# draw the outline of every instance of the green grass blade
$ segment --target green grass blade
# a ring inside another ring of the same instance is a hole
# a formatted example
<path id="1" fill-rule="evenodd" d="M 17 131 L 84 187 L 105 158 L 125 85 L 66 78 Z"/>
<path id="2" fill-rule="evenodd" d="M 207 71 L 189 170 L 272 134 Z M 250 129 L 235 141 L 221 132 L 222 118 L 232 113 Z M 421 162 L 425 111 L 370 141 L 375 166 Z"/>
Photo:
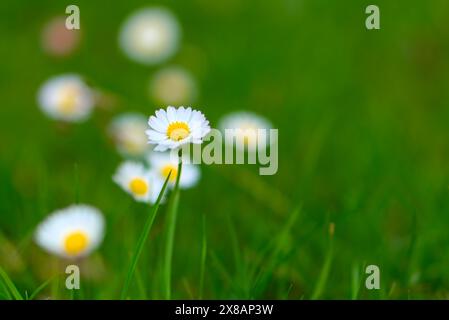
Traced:
<path id="1" fill-rule="evenodd" d="M 227 215 L 228 232 L 230 239 L 230 247 L 233 253 L 235 267 L 234 288 L 238 294 L 246 298 L 250 296 L 251 286 L 251 278 L 249 274 L 247 261 L 243 258 L 242 252 L 240 248 L 240 244 L 235 225 L 232 220 L 231 215 Z"/>
<path id="2" fill-rule="evenodd" d="M 3 297 L 3 299 L 8 300 L 13 300 L 13 298 L 10 293 L 8 289 L 6 287 L 3 281 L 3 280 L 0 279 L 0 297 Z"/>
<path id="3" fill-rule="evenodd" d="M 125 281 L 121 294 L 121 300 L 125 299 L 128 293 L 129 287 L 134 274 L 136 269 L 137 264 L 143 249 L 143 247 L 148 236 L 154 221 L 161 201 L 163 197 L 165 191 L 170 177 L 170 173 L 166 179 L 162 188 L 155 203 L 152 208 L 151 213 L 148 217 L 146 221 L 142 232 L 137 243 L 136 248 L 132 257 L 131 262 Z"/>
<path id="4" fill-rule="evenodd" d="M 333 259 L 333 232 L 334 234 L 333 228 L 334 228 L 332 223 L 330 226 L 330 231 L 329 246 L 328 250 L 326 254 L 325 261 L 318 280 L 311 298 L 313 300 L 319 299 L 321 296 L 325 288 L 329 274 Z"/>
<path id="5" fill-rule="evenodd" d="M 351 300 L 355 300 L 357 299 L 359 294 L 361 277 L 360 272 L 360 267 L 358 263 L 357 263 L 353 265 L 351 276 Z"/>
<path id="6" fill-rule="evenodd" d="M 219 274 L 220 274 L 222 281 L 229 285 L 232 283 L 232 277 L 230 273 L 227 270 L 225 266 L 221 260 L 220 260 L 215 252 L 211 250 L 210 254 L 211 262 Z"/>
<path id="7" fill-rule="evenodd" d="M 0 281 L 1 279 L 3 283 L 6 288 L 15 300 L 24 300 L 22 296 L 12 281 L 4 270 L 0 267 Z"/>
<path id="8" fill-rule="evenodd" d="M 6 294 L 6 292 L 2 292 L 1 294 L 0 292 L 0 300 L 12 300 L 12 297 Z"/>
<path id="9" fill-rule="evenodd" d="M 185 277 L 182 281 L 182 282 L 187 293 L 189 301 L 190 300 L 194 300 L 194 297 L 191 286 L 190 286 L 189 282 Z"/>
<path id="10" fill-rule="evenodd" d="M 33 300 L 44 288 L 48 286 L 50 282 L 54 279 L 54 276 L 43 283 L 37 288 L 33 291 L 29 298 L 29 300 Z"/>
<path id="11" fill-rule="evenodd" d="M 206 224 L 206 220 L 204 215 L 203 214 L 202 225 L 202 243 L 201 252 L 200 273 L 199 294 L 199 299 L 202 299 L 203 297 L 204 281 L 205 269 L 207 253 L 207 243 Z"/>
<path id="12" fill-rule="evenodd" d="M 145 286 L 143 279 L 142 274 L 139 268 L 136 268 L 136 281 L 137 287 L 139 291 L 140 299 L 145 300 L 147 300 L 147 296 Z"/>
<path id="13" fill-rule="evenodd" d="M 258 265 L 259 270 L 258 274 L 255 276 L 254 284 L 252 287 L 251 293 L 249 298 L 257 297 L 266 285 L 278 264 L 281 254 L 289 235 L 292 228 L 296 222 L 301 212 L 301 206 L 291 212 L 290 216 L 285 225 L 272 245 L 271 244 L 267 247 L 266 251 L 271 253 L 267 258 L 258 262 L 259 266 Z M 251 273 L 258 271 L 256 269 Z M 252 274 L 251 277 L 254 277 Z"/>
<path id="14" fill-rule="evenodd" d="M 175 186 L 170 200 L 171 200 L 170 206 L 168 212 L 167 223 L 168 227 L 166 235 L 166 242 L 164 260 L 164 275 L 165 293 L 165 297 L 167 300 L 171 299 L 171 285 L 172 263 L 173 251 L 174 239 L 176 227 L 177 216 L 179 201 L 180 192 L 179 191 L 179 183 L 182 167 L 181 154 L 179 160 L 177 176 Z"/>

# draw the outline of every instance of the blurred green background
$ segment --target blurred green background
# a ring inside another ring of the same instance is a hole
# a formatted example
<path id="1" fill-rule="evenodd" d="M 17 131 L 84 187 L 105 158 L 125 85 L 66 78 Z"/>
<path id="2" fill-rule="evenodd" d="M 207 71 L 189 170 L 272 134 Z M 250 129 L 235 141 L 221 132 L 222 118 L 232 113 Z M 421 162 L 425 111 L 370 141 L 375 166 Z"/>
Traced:
<path id="1" fill-rule="evenodd" d="M 75 202 L 78 179 L 80 201 L 100 208 L 107 218 L 106 238 L 99 251 L 82 263 L 82 289 L 76 297 L 90 299 L 118 299 L 133 248 L 150 207 L 135 202 L 110 179 L 121 159 L 104 131 L 112 117 L 125 111 L 138 111 L 150 116 L 158 106 L 147 95 L 148 80 L 163 66 L 181 65 L 195 76 L 200 92 L 195 107 L 205 113 L 213 128 L 222 116 L 234 110 L 251 110 L 268 118 L 279 131 L 279 172 L 273 176 L 258 176 L 257 166 L 202 166 L 203 177 L 196 188 L 182 191 L 174 253 L 173 298 L 199 298 L 200 263 L 204 216 L 208 243 L 203 298 L 346 299 L 449 298 L 449 188 L 449 77 L 449 2 L 444 0 L 417 1 L 360 1 L 286 0 L 274 1 L 206 0 L 150 2 L 129 0 L 112 4 L 107 1 L 2 1 L 0 25 L 0 264 L 22 292 L 31 292 L 58 271 L 63 273 L 66 263 L 49 256 L 34 244 L 32 238 L 35 226 L 52 211 Z M 174 12 L 182 27 L 182 43 L 176 55 L 163 64 L 151 67 L 134 64 L 119 50 L 117 38 L 121 24 L 130 13 L 148 5 L 162 5 Z M 69 72 L 83 74 L 92 84 L 118 98 L 111 108 L 96 109 L 91 119 L 83 124 L 61 125 L 43 115 L 36 103 L 36 91 L 48 77 Z M 166 206 L 161 208 L 138 268 L 138 281 L 134 281 L 130 293 L 131 298 L 146 299 L 162 298 L 161 263 Z M 74 54 L 65 58 L 52 58 L 41 49 L 41 33 L 46 21 L 63 14 L 68 4 L 80 6 L 82 42 Z M 377 264 L 381 272 L 381 289 L 369 291 L 364 286 L 364 265 Z M 369 31 L 365 29 L 365 7 L 377 3 L 381 13 L 381 30 Z M 44 289 L 39 298 L 70 298 L 60 279 Z M 330 222 L 336 227 L 333 238 L 328 233 Z M 295 208 L 301 208 L 298 216 L 291 218 Z"/>

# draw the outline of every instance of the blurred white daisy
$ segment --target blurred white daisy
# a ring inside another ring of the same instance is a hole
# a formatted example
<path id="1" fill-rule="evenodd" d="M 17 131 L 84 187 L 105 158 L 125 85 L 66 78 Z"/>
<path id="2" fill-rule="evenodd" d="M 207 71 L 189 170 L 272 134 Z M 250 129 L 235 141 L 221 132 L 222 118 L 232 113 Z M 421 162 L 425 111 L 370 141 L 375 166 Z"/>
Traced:
<path id="1" fill-rule="evenodd" d="M 36 243 L 48 252 L 66 258 L 77 258 L 88 255 L 100 245 L 103 239 L 104 233 L 104 218 L 100 211 L 92 206 L 80 204 L 81 205 L 73 205 L 61 210 L 57 210 L 49 216 L 40 224 L 39 224 L 35 233 L 35 239 Z"/>
<path id="2" fill-rule="evenodd" d="M 157 64 L 173 56 L 178 49 L 180 37 L 180 27 L 176 18 L 171 12 L 163 8 L 146 8 L 133 13 L 124 23 L 121 29 L 119 40 L 122 50 L 132 59 L 138 62 L 146 64 Z"/>
<path id="3" fill-rule="evenodd" d="M 144 115 L 137 113 L 126 113 L 118 116 L 112 121 L 109 127 L 109 134 L 113 139 L 119 152 L 125 156 L 138 157 L 144 155 L 149 149 L 147 138 L 145 132 L 147 128 L 147 120 Z"/>
<path id="4" fill-rule="evenodd" d="M 38 102 L 43 112 L 53 119 L 70 122 L 79 122 L 87 119 L 91 113 L 94 105 L 94 95 L 90 88 L 84 83 L 80 76 L 72 74 L 65 75 L 57 76 L 46 81 L 39 91 L 38 96 Z"/>
<path id="5" fill-rule="evenodd" d="M 266 138 L 268 141 L 269 134 L 268 130 L 272 128 L 272 124 L 265 118 L 252 112 L 242 111 L 237 111 L 224 116 L 219 123 L 220 130 L 225 134 L 225 129 L 233 129 L 231 130 L 240 129 L 236 134 L 237 138 L 243 140 L 244 144 L 237 147 L 242 151 L 244 151 L 245 147 L 251 152 L 257 151 L 257 141 L 258 129 L 266 129 Z M 233 145 L 234 141 L 233 136 L 226 136 L 226 144 Z"/>
<path id="6" fill-rule="evenodd" d="M 155 151 L 165 151 L 168 149 L 174 149 L 188 143 L 201 144 L 204 138 L 210 131 L 209 121 L 207 121 L 204 115 L 199 111 L 183 107 L 176 108 L 169 106 L 166 111 L 162 109 L 156 111 L 156 116 L 150 116 L 148 123 L 150 128 L 146 132 L 149 144 L 156 144 Z"/>
<path id="7" fill-rule="evenodd" d="M 124 161 L 118 168 L 112 179 L 124 190 L 131 195 L 136 201 L 154 203 L 156 200 L 163 186 L 163 182 L 158 179 L 147 169 L 141 163 L 130 161 Z"/>
<path id="8" fill-rule="evenodd" d="M 176 181 L 178 171 L 179 157 L 170 157 L 170 152 L 154 152 L 149 154 L 147 158 L 151 169 L 154 174 L 159 180 L 164 181 L 167 177 L 170 172 L 171 172 L 169 180 L 169 186 L 173 187 Z M 190 164 L 183 163 L 181 173 L 179 184 L 179 188 L 189 188 L 194 186 L 198 183 L 201 174 L 198 165 Z"/>
<path id="9" fill-rule="evenodd" d="M 166 105 L 176 105 L 189 104 L 195 102 L 197 95 L 197 86 L 195 81 L 191 74 L 185 70 L 179 67 L 168 67 L 157 72 L 154 76 L 150 84 L 150 93 L 153 99 L 158 103 Z"/>

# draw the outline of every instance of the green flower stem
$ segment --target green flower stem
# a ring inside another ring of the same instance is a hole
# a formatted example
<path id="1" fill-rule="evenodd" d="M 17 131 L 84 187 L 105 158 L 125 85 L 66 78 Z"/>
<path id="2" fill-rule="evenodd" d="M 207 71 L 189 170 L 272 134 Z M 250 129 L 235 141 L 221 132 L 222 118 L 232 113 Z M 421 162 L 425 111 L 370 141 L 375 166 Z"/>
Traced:
<path id="1" fill-rule="evenodd" d="M 126 299 L 131 281 L 136 269 L 137 263 L 139 259 L 143 249 L 143 247 L 148 236 L 154 221 L 161 201 L 169 180 L 171 174 L 169 174 L 166 179 L 162 188 L 155 203 L 152 208 L 151 213 L 148 217 L 145 224 L 143 231 L 140 236 L 135 250 L 131 260 L 131 262 L 123 288 L 121 294 L 121 300 Z"/>
<path id="2" fill-rule="evenodd" d="M 167 220 L 167 224 L 166 243 L 164 259 L 164 275 L 165 293 L 165 297 L 167 300 L 171 299 L 171 285 L 172 265 L 173 249 L 176 226 L 178 207 L 180 194 L 179 189 L 179 182 L 181 174 L 182 168 L 182 153 L 180 149 L 179 156 L 179 160 L 176 181 L 171 199 Z"/>

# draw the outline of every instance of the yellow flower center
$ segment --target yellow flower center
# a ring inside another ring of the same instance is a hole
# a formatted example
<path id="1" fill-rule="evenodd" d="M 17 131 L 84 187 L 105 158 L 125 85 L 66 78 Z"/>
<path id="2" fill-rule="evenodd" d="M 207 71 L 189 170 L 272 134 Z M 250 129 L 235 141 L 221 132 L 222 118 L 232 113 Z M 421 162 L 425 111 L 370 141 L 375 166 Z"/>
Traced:
<path id="1" fill-rule="evenodd" d="M 89 241 L 89 240 L 87 236 L 84 232 L 80 231 L 76 231 L 71 233 L 66 237 L 64 245 L 65 250 L 67 254 L 73 256 L 77 255 L 81 253 L 87 248 Z"/>
<path id="2" fill-rule="evenodd" d="M 149 188 L 148 187 L 148 183 L 141 178 L 133 178 L 129 184 L 130 189 L 133 194 L 140 196 L 142 196 L 146 194 Z"/>
<path id="3" fill-rule="evenodd" d="M 170 139 L 175 141 L 179 141 L 187 137 L 190 133 L 189 127 L 187 123 L 183 122 L 179 122 L 178 121 L 170 123 L 167 129 L 167 135 Z"/>
<path id="4" fill-rule="evenodd" d="M 59 102 L 59 109 L 62 113 L 67 114 L 72 114 L 75 110 L 77 99 L 78 94 L 78 90 L 75 88 L 70 87 L 72 88 L 67 88 L 63 94 Z"/>
<path id="5" fill-rule="evenodd" d="M 171 182 L 176 182 L 177 172 L 177 167 L 173 165 L 170 164 L 165 166 L 161 169 L 161 173 L 163 177 L 167 178 L 171 171 L 171 174 L 169 180 Z"/>
<path id="6" fill-rule="evenodd" d="M 124 149 L 129 153 L 134 154 L 139 152 L 140 150 L 140 145 L 139 145 L 134 141 L 127 140 L 122 142 L 123 146 Z"/>

